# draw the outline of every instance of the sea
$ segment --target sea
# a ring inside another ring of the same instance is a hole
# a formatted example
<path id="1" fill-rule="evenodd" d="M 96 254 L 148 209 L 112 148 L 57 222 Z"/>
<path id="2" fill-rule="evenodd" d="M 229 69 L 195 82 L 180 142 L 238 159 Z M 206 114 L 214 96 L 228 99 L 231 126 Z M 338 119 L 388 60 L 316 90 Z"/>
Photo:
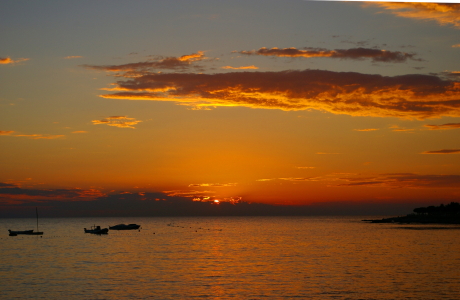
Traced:
<path id="1" fill-rule="evenodd" d="M 8 229 L 17 230 L 36 229 L 36 219 L 0 219 L 0 299 L 261 299 L 460 299 L 460 225 L 425 225 L 371 224 L 360 220 L 373 218 L 372 216 L 358 217 L 285 217 L 168 217 L 126 218 L 44 218 L 39 220 L 39 230 L 44 232 L 43 236 L 8 236 Z M 97 224 L 103 228 L 122 223 L 141 224 L 140 230 L 120 231 L 111 230 L 105 235 L 84 234 L 84 229 Z"/>

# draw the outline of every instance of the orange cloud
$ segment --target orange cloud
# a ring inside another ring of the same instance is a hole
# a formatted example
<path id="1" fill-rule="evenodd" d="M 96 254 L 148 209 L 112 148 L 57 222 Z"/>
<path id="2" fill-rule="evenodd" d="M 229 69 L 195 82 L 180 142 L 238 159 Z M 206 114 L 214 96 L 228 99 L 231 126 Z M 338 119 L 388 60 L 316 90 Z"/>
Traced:
<path id="1" fill-rule="evenodd" d="M 15 132 L 13 131 L 1 131 L 0 129 L 0 135 L 9 135 Z"/>
<path id="2" fill-rule="evenodd" d="M 213 191 L 204 191 L 184 190 L 173 190 L 171 191 L 163 191 L 166 195 L 170 197 L 174 197 L 179 196 L 179 197 L 196 198 L 201 198 L 199 199 L 208 198 L 212 197 L 208 195 L 216 193 Z"/>
<path id="3" fill-rule="evenodd" d="M 33 139 L 55 139 L 60 138 L 66 136 L 64 135 L 51 135 L 33 134 L 18 134 L 13 136 L 20 137 L 27 137 Z"/>
<path id="4" fill-rule="evenodd" d="M 451 25 L 460 29 L 460 4 L 456 3 L 438 3 L 418 2 L 420 3 L 412 2 L 367 2 L 362 5 L 375 5 L 391 11 L 391 13 L 400 17 L 424 20 L 435 21 L 441 25 Z"/>
<path id="5" fill-rule="evenodd" d="M 366 132 L 379 130 L 380 129 L 373 128 L 369 128 L 367 129 L 354 129 L 355 131 Z"/>
<path id="6" fill-rule="evenodd" d="M 367 58 L 371 59 L 375 62 L 404 62 L 408 59 L 419 60 L 414 58 L 415 54 L 396 51 L 378 50 L 379 49 L 363 48 L 341 49 L 331 50 L 316 48 L 305 48 L 308 50 L 300 50 L 293 47 L 281 49 L 275 47 L 270 49 L 263 47 L 258 50 L 246 51 L 241 51 L 238 53 L 249 55 L 258 55 L 284 57 L 302 57 L 306 58 L 323 57 L 346 59 L 353 59 L 358 60 Z"/>
<path id="7" fill-rule="evenodd" d="M 66 56 L 68 57 L 64 57 L 64 59 L 73 59 L 82 58 L 82 56 Z"/>
<path id="8" fill-rule="evenodd" d="M 285 178 L 279 178 L 279 180 L 292 181 L 316 181 L 316 178 L 315 177 L 311 177 L 305 178 L 307 177 L 296 178 L 292 177 L 289 177 Z"/>
<path id="9" fill-rule="evenodd" d="M 0 57 L 0 64 L 14 64 L 29 60 L 29 58 L 20 58 L 16 60 L 13 60 L 9 57 L 4 58 Z"/>
<path id="10" fill-rule="evenodd" d="M 198 61 L 204 59 L 204 52 L 202 51 L 197 51 L 199 52 L 188 55 L 184 55 L 178 58 L 178 60 L 183 61 L 189 62 Z"/>
<path id="11" fill-rule="evenodd" d="M 336 185 L 337 186 L 347 187 L 368 186 L 394 188 L 460 188 L 460 175 L 422 175 L 410 173 L 390 173 L 388 174 L 380 174 L 379 176 L 362 178 L 357 177 L 349 178 L 338 178 L 340 180 L 349 182 L 348 183 Z"/>
<path id="12" fill-rule="evenodd" d="M 460 154 L 460 149 L 445 149 L 441 150 L 427 151 L 422 152 L 422 154 Z"/>
<path id="13" fill-rule="evenodd" d="M 415 130 L 414 129 L 400 128 L 400 127 L 396 125 L 394 126 L 389 127 L 393 129 L 392 131 L 397 132 L 407 132 L 411 133 Z"/>
<path id="14" fill-rule="evenodd" d="M 200 109 L 221 106 L 240 106 L 254 108 L 276 109 L 292 111 L 315 109 L 337 114 L 345 114 L 355 116 L 394 117 L 412 119 L 424 119 L 445 116 L 460 117 L 460 82 L 446 79 L 433 75 L 410 74 L 391 77 L 387 76 L 364 74 L 353 72 L 338 72 L 308 69 L 301 71 L 260 72 L 237 72 L 210 74 L 176 73 L 138 73 L 133 78 L 131 73 L 127 74 L 127 80 L 115 82 L 115 89 L 121 92 L 101 95 L 102 98 L 136 100 L 170 101 Z M 100 122 L 109 123 L 108 119 Z"/>
<path id="15" fill-rule="evenodd" d="M 423 126 L 430 128 L 428 129 L 432 130 L 442 130 L 459 129 L 460 127 L 460 123 L 446 123 L 448 124 L 436 125 L 429 125 L 427 124 Z"/>
<path id="16" fill-rule="evenodd" d="M 138 120 L 134 119 L 136 118 L 129 118 L 125 116 L 113 116 L 100 120 L 92 120 L 92 123 L 96 125 L 103 124 L 110 126 L 112 126 L 122 128 L 136 128 L 133 126 L 143 121 Z"/>
<path id="17" fill-rule="evenodd" d="M 322 152 L 318 152 L 316 154 L 322 155 L 337 154 L 341 154 L 339 153 L 334 153 Z"/>
<path id="18" fill-rule="evenodd" d="M 225 66 L 221 68 L 223 69 L 259 69 L 259 68 L 253 65 L 249 66 L 245 66 L 237 67 Z"/>
<path id="19" fill-rule="evenodd" d="M 331 181 L 331 178 L 329 178 L 318 176 L 320 177 L 284 177 L 278 178 L 262 179 L 258 179 L 255 181 L 261 182 L 278 181 L 278 180 L 294 182 L 311 182 L 316 181 L 314 182 L 321 181 Z"/>
<path id="20" fill-rule="evenodd" d="M 235 186 L 238 184 L 236 183 L 227 183 L 223 184 L 217 183 L 203 183 L 199 184 L 190 184 L 189 187 L 230 187 Z"/>
<path id="21" fill-rule="evenodd" d="M 192 198 L 194 202 L 217 202 L 215 203 L 223 202 L 227 202 L 235 204 L 241 202 L 242 198 L 241 196 L 223 197 L 217 196 L 214 191 L 207 191 L 185 190 L 173 190 L 171 191 L 162 191 L 169 197 L 179 197 Z"/>
<path id="22" fill-rule="evenodd" d="M 64 135 L 52 135 L 34 134 L 12 134 L 16 131 L 0 131 L 0 135 L 5 135 L 17 137 L 27 137 L 33 139 L 55 139 L 60 138 L 66 136 Z"/>

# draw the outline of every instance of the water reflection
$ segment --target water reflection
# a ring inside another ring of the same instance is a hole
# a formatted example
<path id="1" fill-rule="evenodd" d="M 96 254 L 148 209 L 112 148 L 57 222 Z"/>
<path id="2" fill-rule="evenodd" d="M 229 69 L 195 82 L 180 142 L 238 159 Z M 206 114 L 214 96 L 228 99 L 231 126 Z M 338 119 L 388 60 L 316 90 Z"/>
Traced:
<path id="1" fill-rule="evenodd" d="M 109 224 L 119 221 L 101 218 L 96 220 L 78 219 L 47 219 L 43 221 L 43 230 L 50 233 L 39 240 L 34 237 L 7 237 L 7 228 L 0 240 L 0 253 L 2 260 L 0 267 L 0 298 L 9 299 L 13 297 L 57 299 L 64 298 L 121 299 L 189 299 L 198 298 L 221 299 L 299 298 L 310 299 L 396 299 L 404 298 L 425 299 L 454 299 L 460 292 L 458 269 L 460 254 L 456 251 L 458 234 L 456 226 L 378 226 L 344 218 L 314 218 L 298 217 L 290 218 L 239 217 L 235 218 L 140 218 L 122 221 L 143 224 L 140 232 L 110 232 L 105 236 L 85 235 L 83 229 L 88 223 Z M 12 224 L 13 220 L 0 220 L 0 229 Z"/>

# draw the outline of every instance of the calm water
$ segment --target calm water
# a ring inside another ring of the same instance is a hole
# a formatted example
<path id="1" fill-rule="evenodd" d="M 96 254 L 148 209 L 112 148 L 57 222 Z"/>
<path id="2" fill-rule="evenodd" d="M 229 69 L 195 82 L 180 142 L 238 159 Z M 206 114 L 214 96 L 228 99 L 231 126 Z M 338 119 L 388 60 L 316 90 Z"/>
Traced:
<path id="1" fill-rule="evenodd" d="M 35 229 L 35 219 L 0 219 L 0 299 L 228 299 L 460 299 L 460 255 L 459 246 L 460 228 L 453 226 L 404 226 L 389 224 L 368 224 L 359 221 L 363 218 L 279 217 L 194 217 L 190 218 L 112 218 L 41 219 L 39 230 L 45 232 L 43 237 L 31 236 L 8 237 L 7 229 L 20 230 Z M 111 231 L 105 236 L 85 234 L 82 229 L 95 224 L 105 227 L 119 223 L 137 223 L 142 225 L 141 231 Z"/>

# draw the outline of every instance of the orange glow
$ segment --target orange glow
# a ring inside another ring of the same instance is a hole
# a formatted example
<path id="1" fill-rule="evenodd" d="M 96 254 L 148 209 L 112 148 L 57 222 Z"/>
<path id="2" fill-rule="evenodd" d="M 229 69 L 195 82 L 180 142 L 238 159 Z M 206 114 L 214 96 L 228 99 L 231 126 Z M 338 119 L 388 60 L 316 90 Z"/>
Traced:
<path id="1" fill-rule="evenodd" d="M 458 4 L 450 3 L 426 3 L 422 2 L 418 3 L 389 2 L 367 2 L 362 5 L 377 5 L 386 9 L 392 10 L 392 14 L 402 17 L 425 20 L 433 20 L 442 25 L 452 25 L 460 29 L 460 23 L 459 19 L 460 15 L 460 10 Z"/>
<path id="2" fill-rule="evenodd" d="M 135 125 L 143 121 L 138 120 L 134 119 L 136 118 L 129 118 L 125 116 L 113 116 L 100 120 L 92 120 L 92 123 L 96 125 L 100 124 L 104 124 L 109 126 L 113 126 L 123 128 L 130 128 L 135 129 L 134 125 Z"/>
<path id="3" fill-rule="evenodd" d="M 14 64 L 29 60 L 29 58 L 20 58 L 16 60 L 12 60 L 10 57 L 2 58 L 0 56 L 0 64 Z"/>
<path id="4" fill-rule="evenodd" d="M 143 214 L 156 213 L 156 207 L 176 207 L 188 214 L 188 204 L 204 214 L 253 209 L 251 204 L 310 204 L 320 202 L 363 201 L 410 201 L 430 199 L 447 203 L 460 200 L 460 67 L 455 62 L 460 49 L 460 4 L 391 2 L 365 3 L 294 1 L 281 9 L 278 1 L 267 2 L 262 6 L 243 1 L 236 6 L 229 1 L 216 1 L 204 11 L 202 5 L 162 5 L 161 10 L 149 1 L 137 6 L 117 6 L 125 18 L 135 17 L 136 21 L 119 23 L 112 12 L 97 4 L 99 13 L 87 15 L 93 32 L 87 32 L 87 26 L 72 26 L 76 10 L 62 10 L 64 17 L 52 13 L 52 5 L 43 4 L 39 15 L 11 0 L 11 12 L 5 20 L 10 30 L 3 42 L 8 46 L 0 55 L 0 73 L 4 79 L 0 100 L 0 218 L 4 215 L 1 202 L 38 203 L 59 209 L 91 205 L 82 201 L 95 201 L 94 209 L 106 210 L 138 207 Z M 31 25 L 29 13 L 33 15 L 34 33 L 44 41 L 38 51 L 33 47 L 35 40 L 24 34 Z M 55 23 L 61 31 L 76 34 L 60 35 L 46 28 Z M 104 44 L 96 39 L 105 36 Z"/>
<path id="5" fill-rule="evenodd" d="M 202 51 L 197 51 L 199 52 L 188 55 L 184 55 L 179 58 L 180 61 L 193 61 L 200 60 L 204 58 L 204 52 Z"/>
<path id="6" fill-rule="evenodd" d="M 249 65 L 251 66 L 243 66 L 239 67 L 225 66 L 220 68 L 225 69 L 236 69 L 234 70 L 241 69 L 257 69 L 259 68 L 253 65 Z"/>

